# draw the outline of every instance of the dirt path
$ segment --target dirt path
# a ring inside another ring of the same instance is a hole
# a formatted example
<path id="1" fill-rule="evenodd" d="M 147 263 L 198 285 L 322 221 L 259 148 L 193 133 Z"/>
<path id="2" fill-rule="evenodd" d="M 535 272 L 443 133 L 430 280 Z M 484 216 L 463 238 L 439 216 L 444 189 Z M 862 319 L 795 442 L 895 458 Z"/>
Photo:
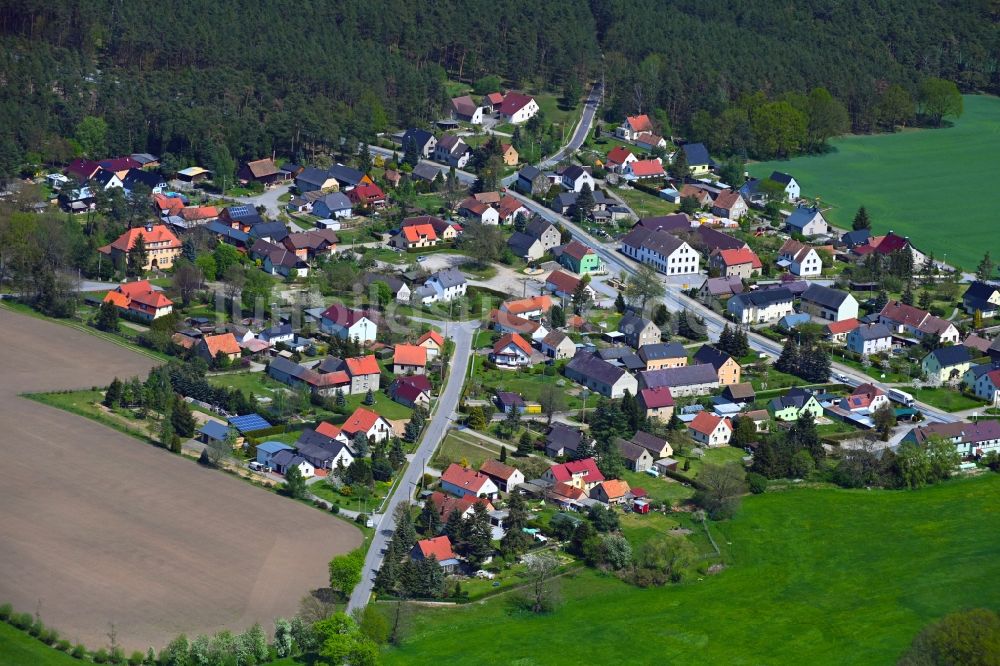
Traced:
<path id="1" fill-rule="evenodd" d="M 144 375 L 154 361 L 94 337 L 48 321 L 0 310 L 0 449 L 5 477 L 0 490 L 0 599 L 21 611 L 36 612 L 67 639 L 95 649 L 106 645 L 109 623 L 114 622 L 125 650 L 160 647 L 182 631 L 190 636 L 229 628 L 237 632 L 258 621 L 270 632 L 274 617 L 293 615 L 302 596 L 326 583 L 329 558 L 361 545 L 361 533 L 352 526 L 302 504 L 281 498 L 85 419 L 20 397 L 18 393 L 106 384 L 114 376 Z"/>

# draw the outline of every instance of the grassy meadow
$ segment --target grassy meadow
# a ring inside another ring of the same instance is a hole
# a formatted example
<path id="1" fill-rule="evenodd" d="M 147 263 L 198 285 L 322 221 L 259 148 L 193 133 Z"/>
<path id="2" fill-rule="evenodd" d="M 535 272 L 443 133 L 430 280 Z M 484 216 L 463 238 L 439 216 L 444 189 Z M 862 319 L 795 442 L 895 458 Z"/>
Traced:
<path id="1" fill-rule="evenodd" d="M 515 609 L 507 595 L 455 609 L 420 608 L 412 617 L 401 647 L 386 650 L 385 663 L 567 664 L 594 663 L 810 664 L 893 663 L 926 622 L 961 608 L 1000 606 L 1000 582 L 990 573 L 1000 545 L 1000 513 L 993 499 L 1000 490 L 1000 476 L 990 475 L 976 479 L 958 480 L 914 492 L 797 489 L 749 497 L 735 520 L 710 526 L 723 552 L 727 568 L 716 576 L 694 577 L 677 586 L 642 590 L 590 570 L 562 579 L 559 607 L 550 615 L 534 616 Z"/>
<path id="2" fill-rule="evenodd" d="M 753 176 L 766 177 L 773 169 L 790 173 L 798 180 L 804 197 L 820 197 L 822 205 L 833 207 L 827 215 L 829 222 L 848 229 L 858 206 L 868 207 L 875 232 L 882 233 L 891 230 L 912 237 L 917 247 L 941 260 L 947 252 L 947 262 L 972 272 L 987 249 L 1000 256 L 1000 241 L 994 209 L 983 188 L 997 172 L 997 155 L 1000 149 L 1000 97 L 966 95 L 964 99 L 964 113 L 951 128 L 932 130 L 904 130 L 893 135 L 849 136 L 830 141 L 835 151 L 821 156 L 811 156 L 748 165 Z"/>

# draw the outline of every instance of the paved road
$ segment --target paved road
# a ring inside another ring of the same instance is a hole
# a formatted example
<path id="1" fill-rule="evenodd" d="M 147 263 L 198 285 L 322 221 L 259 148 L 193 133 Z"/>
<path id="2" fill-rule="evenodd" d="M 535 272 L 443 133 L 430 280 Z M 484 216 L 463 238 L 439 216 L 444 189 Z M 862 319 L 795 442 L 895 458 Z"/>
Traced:
<path id="1" fill-rule="evenodd" d="M 394 519 L 395 510 L 401 503 L 408 502 L 419 483 L 425 467 L 456 417 L 456 413 L 469 363 L 473 339 L 479 322 L 467 322 L 449 325 L 448 335 L 455 343 L 455 350 L 447 383 L 435 406 L 435 410 L 420 443 L 395 490 L 389 499 L 367 553 L 360 583 L 354 588 L 348 604 L 347 612 L 365 607 L 371 595 L 374 579 L 383 559 L 383 554 L 395 528 Z"/>
<path id="2" fill-rule="evenodd" d="M 285 184 L 268 189 L 262 194 L 252 197 L 226 197 L 239 202 L 256 207 L 259 206 L 264 206 L 269 217 L 276 219 L 280 213 L 284 203 L 278 201 L 279 197 L 289 192 L 292 184 Z"/>

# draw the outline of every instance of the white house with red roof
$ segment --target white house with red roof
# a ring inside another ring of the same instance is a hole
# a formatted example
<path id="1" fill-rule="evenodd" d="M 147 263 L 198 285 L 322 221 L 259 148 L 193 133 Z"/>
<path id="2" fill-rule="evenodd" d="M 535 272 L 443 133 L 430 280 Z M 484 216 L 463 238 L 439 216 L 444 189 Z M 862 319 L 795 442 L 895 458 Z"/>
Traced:
<path id="1" fill-rule="evenodd" d="M 480 473 L 488 476 L 494 481 L 502 492 L 510 492 L 526 481 L 523 473 L 515 467 L 510 466 L 493 459 L 487 459 L 480 467 Z"/>
<path id="2" fill-rule="evenodd" d="M 175 260 L 180 256 L 182 248 L 181 242 L 167 226 L 162 224 L 147 224 L 146 226 L 132 228 L 126 231 L 109 245 L 101 247 L 98 251 L 109 256 L 114 260 L 120 258 L 123 263 L 127 263 L 129 251 L 134 247 L 138 239 L 142 238 L 146 253 L 146 263 L 143 267 L 144 271 L 155 269 L 168 269 L 172 267 Z"/>
<path id="3" fill-rule="evenodd" d="M 547 276 L 545 288 L 556 296 L 563 299 L 571 299 L 583 279 L 561 270 L 555 270 Z M 591 301 L 597 300 L 597 293 L 588 283 L 583 289 Z"/>
<path id="4" fill-rule="evenodd" d="M 342 339 L 356 340 L 363 345 L 375 341 L 378 327 L 375 321 L 369 317 L 367 312 L 350 308 L 341 304 L 333 304 L 323 311 L 320 320 L 321 331 L 335 335 Z"/>
<path id="5" fill-rule="evenodd" d="M 619 173 L 627 165 L 638 160 L 636 156 L 631 150 L 624 146 L 617 146 L 607 153 L 605 164 L 607 170 L 615 173 Z"/>
<path id="6" fill-rule="evenodd" d="M 458 497 L 466 497 L 494 499 L 498 496 L 499 489 L 492 479 L 485 474 L 464 467 L 453 462 L 441 475 L 441 489 Z"/>
<path id="7" fill-rule="evenodd" d="M 846 410 L 859 412 L 870 413 L 874 412 L 883 406 L 890 404 L 890 400 L 885 391 L 870 383 L 866 383 L 858 386 L 847 396 L 841 400 L 840 407 Z"/>
<path id="8" fill-rule="evenodd" d="M 1000 367 L 985 373 L 979 376 L 973 385 L 973 390 L 976 396 L 988 402 L 991 406 L 996 407 L 1000 402 Z"/>
<path id="9" fill-rule="evenodd" d="M 739 191 L 728 190 L 719 193 L 716 197 L 712 207 L 712 214 L 732 220 L 738 220 L 743 216 L 749 212 L 749 208 Z"/>
<path id="10" fill-rule="evenodd" d="M 551 297 L 546 294 L 537 296 L 506 301 L 500 307 L 501 311 L 517 316 L 529 319 L 539 319 L 549 312 L 553 305 Z"/>
<path id="11" fill-rule="evenodd" d="M 504 97 L 499 109 L 500 114 L 505 121 L 514 124 L 518 124 L 526 122 L 536 115 L 539 110 L 539 106 L 532 96 L 518 92 L 510 91 Z"/>
<path id="12" fill-rule="evenodd" d="M 634 141 L 642 132 L 653 132 L 654 128 L 647 114 L 633 116 L 626 116 L 622 124 L 615 129 L 615 136 L 620 139 L 627 141 Z"/>
<path id="13" fill-rule="evenodd" d="M 398 375 L 413 374 L 425 374 L 427 362 L 427 349 L 418 345 L 401 343 L 394 346 L 393 365 L 393 373 Z"/>
<path id="14" fill-rule="evenodd" d="M 394 431 L 390 423 L 377 413 L 360 406 L 341 426 L 341 431 L 351 442 L 357 434 L 362 433 L 371 441 L 378 442 L 384 441 L 392 436 Z"/>
<path id="15" fill-rule="evenodd" d="M 606 480 L 599 470 L 593 458 L 585 458 L 554 465 L 545 471 L 542 478 L 553 483 L 563 483 L 583 490 L 589 493 L 597 484 Z"/>
<path id="16" fill-rule="evenodd" d="M 472 515 L 476 503 L 483 503 L 487 511 L 493 511 L 494 507 L 489 500 L 480 498 L 470 495 L 465 495 L 458 497 L 454 497 L 439 491 L 434 491 L 428 499 L 437 512 L 442 523 L 446 523 L 449 516 L 453 511 L 457 511 L 462 519 L 466 519 Z"/>
<path id="17" fill-rule="evenodd" d="M 762 271 L 762 262 L 753 250 L 749 248 L 739 249 L 717 249 L 712 252 L 709 258 L 709 267 L 718 270 L 723 277 L 739 277 L 743 279 L 748 279 L 755 275 L 760 275 Z"/>
<path id="18" fill-rule="evenodd" d="M 728 445 L 732 435 L 733 429 L 732 423 L 729 418 L 717 416 L 706 411 L 702 411 L 697 414 L 692 422 L 688 424 L 688 430 L 693 440 L 708 447 L 719 447 Z"/>
<path id="19" fill-rule="evenodd" d="M 149 321 L 168 315 L 172 312 L 173 302 L 164 295 L 162 291 L 155 290 L 147 280 L 143 280 L 134 282 L 121 284 L 113 290 L 109 291 L 103 300 L 112 303 L 125 313 L 137 318 Z"/>
<path id="20" fill-rule="evenodd" d="M 447 575 L 459 567 L 459 561 L 454 553 L 450 539 L 446 534 L 435 537 L 417 541 L 411 552 L 411 558 L 417 561 L 427 560 L 433 557 L 436 562 Z"/>
<path id="21" fill-rule="evenodd" d="M 628 162 L 622 168 L 622 172 L 624 179 L 628 180 L 661 179 L 666 177 L 661 160 L 657 157 L 656 159 L 638 160 Z"/>
<path id="22" fill-rule="evenodd" d="M 435 229 L 431 224 L 417 224 L 402 227 L 397 235 L 390 240 L 390 245 L 397 248 L 405 250 L 416 249 L 436 246 L 440 241 Z"/>
<path id="23" fill-rule="evenodd" d="M 937 335 L 942 343 L 958 344 L 960 340 L 960 333 L 953 323 L 931 314 L 925 310 L 897 301 L 889 301 L 879 313 L 879 322 L 884 324 L 897 333 L 909 334 L 919 340 L 925 337 Z"/>
<path id="24" fill-rule="evenodd" d="M 425 333 L 416 341 L 416 345 L 422 347 L 427 350 L 427 359 L 431 360 L 441 352 L 444 346 L 444 338 L 438 331 L 430 330 Z"/>
<path id="25" fill-rule="evenodd" d="M 494 345 L 490 358 L 500 369 L 514 369 L 532 366 L 533 348 L 519 333 L 505 333 Z"/>

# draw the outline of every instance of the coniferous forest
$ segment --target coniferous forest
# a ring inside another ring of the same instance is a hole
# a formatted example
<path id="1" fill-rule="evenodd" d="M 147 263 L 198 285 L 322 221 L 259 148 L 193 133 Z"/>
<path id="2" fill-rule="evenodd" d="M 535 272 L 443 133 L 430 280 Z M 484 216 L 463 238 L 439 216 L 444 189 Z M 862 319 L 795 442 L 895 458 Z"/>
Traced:
<path id="1" fill-rule="evenodd" d="M 466 0 L 301 0 L 293 5 L 230 0 L 207 3 L 181 0 L 160 6 L 117 0 L 24 2 L 2 1 L 0 10 L 0 175 L 12 176 L 25 164 L 55 164 L 96 149 L 107 155 L 144 151 L 162 155 L 166 167 L 198 163 L 228 171 L 231 162 L 275 153 L 291 157 L 437 117 L 446 101 L 446 79 L 471 82 L 488 75 L 501 75 L 507 87 L 577 91 L 603 73 L 607 83 L 604 118 L 617 122 L 624 113 L 652 113 L 675 134 L 711 141 L 713 150 L 764 155 L 809 149 L 830 130 L 877 131 L 907 121 L 907 103 L 919 106 L 922 81 L 932 77 L 954 82 L 963 91 L 1000 92 L 1000 4 L 983 0 L 837 2 L 810 0 L 801 2 L 710 0 L 694 3 L 611 0 L 533 2 Z M 763 107 L 777 124 L 795 109 L 812 109 L 818 104 L 831 113 L 824 127 L 813 128 L 793 145 L 748 145 L 742 138 L 748 114 Z M 90 146 L 87 117 L 103 118 L 108 129 Z"/>

